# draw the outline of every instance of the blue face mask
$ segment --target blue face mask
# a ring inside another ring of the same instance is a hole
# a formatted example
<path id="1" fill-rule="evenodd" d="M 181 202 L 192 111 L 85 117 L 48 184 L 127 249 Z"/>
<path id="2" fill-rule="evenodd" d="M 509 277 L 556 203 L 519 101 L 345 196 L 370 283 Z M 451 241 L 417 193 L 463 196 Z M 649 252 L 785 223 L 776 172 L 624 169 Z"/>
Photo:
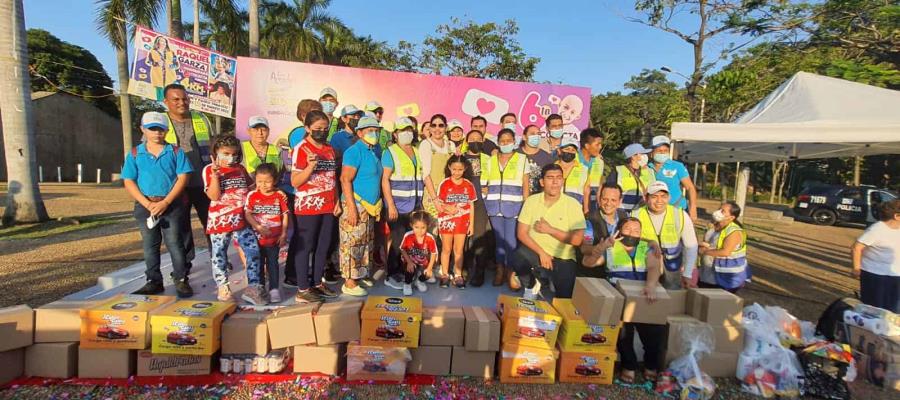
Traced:
<path id="1" fill-rule="evenodd" d="M 662 164 L 669 160 L 670 160 L 670 158 L 669 154 L 663 153 L 653 154 L 653 160 L 657 163 Z"/>
<path id="2" fill-rule="evenodd" d="M 336 107 L 336 104 L 332 102 L 328 101 L 325 101 L 320 103 L 322 107 L 322 110 L 325 114 L 330 115 L 333 113 Z"/>
<path id="3" fill-rule="evenodd" d="M 378 139 L 378 134 L 376 131 L 372 131 L 366 133 L 363 138 L 364 142 L 370 145 L 374 145 L 377 143 Z"/>
<path id="4" fill-rule="evenodd" d="M 503 125 L 503 128 L 515 131 L 516 125 L 515 123 L 507 123 Z"/>
<path id="5" fill-rule="evenodd" d="M 507 154 L 512 153 L 515 149 L 515 144 L 513 143 L 514 144 L 503 145 L 499 146 L 501 153 Z"/>
<path id="6" fill-rule="evenodd" d="M 562 137 L 564 132 L 562 129 L 558 129 L 560 130 L 550 130 L 549 133 L 551 137 L 558 139 Z"/>
<path id="7" fill-rule="evenodd" d="M 538 135 L 532 135 L 527 137 L 527 144 L 531 147 L 537 147 L 540 145 L 540 141 L 541 137 Z"/>

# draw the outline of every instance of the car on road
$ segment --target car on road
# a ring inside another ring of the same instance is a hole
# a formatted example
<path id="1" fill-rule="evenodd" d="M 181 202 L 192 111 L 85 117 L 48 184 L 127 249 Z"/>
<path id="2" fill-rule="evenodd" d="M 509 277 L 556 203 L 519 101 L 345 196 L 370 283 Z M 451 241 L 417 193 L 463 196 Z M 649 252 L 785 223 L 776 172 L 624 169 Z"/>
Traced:
<path id="1" fill-rule="evenodd" d="M 849 222 L 869 224 L 878 221 L 875 209 L 879 203 L 899 198 L 896 192 L 872 186 L 818 185 L 804 189 L 799 194 L 793 208 L 793 213 L 802 218 L 809 218 L 817 225 L 833 225 L 839 222 Z"/>

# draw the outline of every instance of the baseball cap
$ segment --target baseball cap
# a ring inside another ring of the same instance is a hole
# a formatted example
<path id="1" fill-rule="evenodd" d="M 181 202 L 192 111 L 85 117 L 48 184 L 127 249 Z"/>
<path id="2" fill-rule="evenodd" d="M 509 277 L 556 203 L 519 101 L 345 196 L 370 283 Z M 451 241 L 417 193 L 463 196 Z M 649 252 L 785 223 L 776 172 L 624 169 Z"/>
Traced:
<path id="1" fill-rule="evenodd" d="M 397 119 L 396 119 L 394 123 L 394 129 L 397 130 L 404 129 L 408 127 L 413 127 L 413 124 L 411 120 L 407 117 L 402 117 Z"/>
<path id="2" fill-rule="evenodd" d="M 251 128 L 258 127 L 256 126 L 263 125 L 269 128 L 269 124 L 266 118 L 261 116 L 253 116 L 249 118 L 249 121 L 248 126 Z"/>
<path id="3" fill-rule="evenodd" d="M 447 131 L 449 131 L 458 128 L 462 129 L 463 127 L 460 121 L 456 119 L 452 119 L 448 122 Z"/>
<path id="4" fill-rule="evenodd" d="M 566 136 L 568 137 L 564 137 L 561 141 L 560 148 L 568 146 L 574 146 L 574 147 L 578 148 L 580 144 L 578 140 L 571 136 Z"/>
<path id="5" fill-rule="evenodd" d="M 624 155 L 626 159 L 631 157 L 637 154 L 643 154 L 650 153 L 652 150 L 644 148 L 641 144 L 637 143 L 633 143 L 625 147 L 623 151 Z"/>
<path id="6" fill-rule="evenodd" d="M 669 191 L 667 184 L 661 181 L 653 181 L 647 188 L 647 193 L 650 194 L 654 194 L 661 191 L 664 191 L 668 193 Z"/>
<path id="7" fill-rule="evenodd" d="M 365 106 L 365 110 L 374 112 L 376 109 L 383 108 L 377 101 L 369 101 Z"/>
<path id="8" fill-rule="evenodd" d="M 363 114 L 363 111 L 359 110 L 355 105 L 350 104 L 343 107 L 341 111 L 341 117 L 353 114 Z"/>
<path id="9" fill-rule="evenodd" d="M 166 115 L 162 113 L 156 112 L 147 112 L 143 114 L 142 119 L 141 126 L 148 129 L 153 128 L 161 128 L 162 130 L 167 131 L 169 127 L 168 124 L 168 119 Z"/>
<path id="10" fill-rule="evenodd" d="M 319 98 L 321 98 L 327 95 L 337 98 L 337 93 L 334 88 L 329 87 L 327 87 L 321 90 Z"/>
<path id="11" fill-rule="evenodd" d="M 376 118 L 367 116 L 360 119 L 357 125 L 356 129 L 359 130 L 365 128 L 373 127 L 378 128 L 382 128 Z"/>
<path id="12" fill-rule="evenodd" d="M 662 145 L 671 145 L 671 141 L 667 136 L 663 135 L 660 135 L 653 137 L 651 141 L 651 148 L 655 148 Z"/>

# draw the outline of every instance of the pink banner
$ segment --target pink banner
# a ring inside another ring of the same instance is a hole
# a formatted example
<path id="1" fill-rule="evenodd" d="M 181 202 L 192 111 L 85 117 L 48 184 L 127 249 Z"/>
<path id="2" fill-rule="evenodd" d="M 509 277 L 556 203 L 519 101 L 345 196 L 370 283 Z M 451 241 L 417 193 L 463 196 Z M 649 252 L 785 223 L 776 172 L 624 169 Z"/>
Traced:
<path id="1" fill-rule="evenodd" d="M 590 88 L 581 87 L 420 74 L 239 57 L 238 62 L 241 66 L 236 79 L 243 83 L 237 94 L 237 135 L 247 139 L 247 121 L 251 116 L 260 115 L 269 119 L 271 132 L 269 140 L 273 141 L 298 125 L 296 110 L 299 101 L 306 98 L 318 100 L 320 91 L 327 86 L 337 90 L 339 103 L 336 116 L 344 105 L 352 104 L 361 109 L 370 101 L 378 101 L 385 110 L 383 125 L 390 130 L 398 116 L 415 116 L 421 124 L 434 114 L 443 113 L 449 120 L 457 118 L 468 131 L 471 117 L 481 115 L 488 119 L 488 130 L 496 133 L 499 129 L 500 117 L 509 111 L 518 115 L 517 133 L 521 134 L 524 127 L 531 124 L 539 126 L 543 132 L 545 118 L 553 112 L 563 116 L 565 133 L 575 136 L 588 125 L 590 109 Z"/>

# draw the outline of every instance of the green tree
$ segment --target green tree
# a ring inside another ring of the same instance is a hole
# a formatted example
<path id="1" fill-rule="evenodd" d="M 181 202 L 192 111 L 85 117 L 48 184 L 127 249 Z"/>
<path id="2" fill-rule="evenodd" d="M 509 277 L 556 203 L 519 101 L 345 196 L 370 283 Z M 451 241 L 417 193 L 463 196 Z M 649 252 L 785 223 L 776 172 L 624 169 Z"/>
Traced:
<path id="1" fill-rule="evenodd" d="M 329 35 L 334 35 L 338 32 L 349 29 L 340 20 L 326 12 L 331 0 L 294 0 L 292 4 L 275 1 L 260 1 L 261 22 L 260 33 L 260 45 L 262 56 L 283 60 L 309 62 L 325 62 L 328 53 L 325 38 Z"/>
<path id="2" fill-rule="evenodd" d="M 535 70 L 540 59 L 526 54 L 516 38 L 519 30 L 517 23 L 513 20 L 507 20 L 502 23 L 491 22 L 480 24 L 470 21 L 463 22 L 454 16 L 448 24 L 438 25 L 435 36 L 428 35 L 420 45 L 404 41 L 398 43 L 398 69 L 409 71 L 470 77 L 524 81 L 532 81 Z"/>
<path id="3" fill-rule="evenodd" d="M 65 91 L 72 94 L 80 95 L 87 101 L 115 117 L 119 117 L 118 108 L 112 98 L 113 92 L 109 89 L 113 84 L 111 78 L 104 70 L 102 65 L 91 52 L 79 46 L 61 40 L 47 31 L 39 29 L 28 29 L 27 34 L 29 61 L 29 68 L 31 72 L 31 91 Z"/>

